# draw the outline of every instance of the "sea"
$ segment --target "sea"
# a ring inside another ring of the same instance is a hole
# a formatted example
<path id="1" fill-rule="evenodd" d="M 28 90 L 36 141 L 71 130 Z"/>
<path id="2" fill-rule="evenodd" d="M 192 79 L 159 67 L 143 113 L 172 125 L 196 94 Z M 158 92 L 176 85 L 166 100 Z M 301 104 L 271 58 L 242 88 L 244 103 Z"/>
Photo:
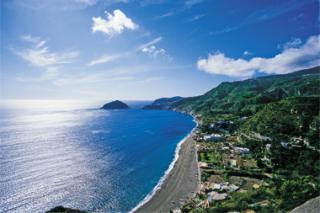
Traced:
<path id="1" fill-rule="evenodd" d="M 22 107 L 1 107 L 0 112 L 0 212 L 44 212 L 56 206 L 62 206 L 84 210 L 91 212 L 128 212 L 152 195 L 152 191 L 161 184 L 172 165 L 173 160 L 177 157 L 177 147 L 196 125 L 192 117 L 176 112 L 163 110 L 143 110 L 138 108 L 139 104 L 134 103 L 134 109 L 124 110 L 102 110 L 94 108 L 75 107 L 71 108 L 39 107 L 26 108 Z"/>

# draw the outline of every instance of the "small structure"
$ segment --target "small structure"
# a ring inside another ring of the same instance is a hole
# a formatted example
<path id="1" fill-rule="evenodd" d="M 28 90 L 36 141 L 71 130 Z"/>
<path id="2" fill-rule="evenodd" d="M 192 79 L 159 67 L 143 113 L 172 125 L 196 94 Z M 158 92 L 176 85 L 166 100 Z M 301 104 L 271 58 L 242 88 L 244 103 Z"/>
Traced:
<path id="1" fill-rule="evenodd" d="M 252 187 L 255 189 L 259 189 L 261 186 L 261 184 L 254 183 Z"/>
<path id="2" fill-rule="evenodd" d="M 233 184 L 229 184 L 229 182 L 224 182 L 226 183 L 214 184 L 213 183 L 212 190 L 222 192 L 222 191 L 227 192 L 233 192 L 238 190 L 239 188 L 239 187 Z"/>
<path id="3" fill-rule="evenodd" d="M 221 150 L 226 151 L 226 150 L 230 150 L 231 149 L 227 146 L 223 146 L 221 149 Z"/>
<path id="4" fill-rule="evenodd" d="M 239 188 L 239 187 L 233 184 L 230 184 L 228 190 L 229 192 L 233 192 L 238 190 Z"/>
<path id="5" fill-rule="evenodd" d="M 178 208 L 174 209 L 173 208 L 172 213 L 182 213 L 180 209 Z"/>
<path id="6" fill-rule="evenodd" d="M 228 165 L 231 167 L 237 167 L 237 160 L 233 159 L 231 159 L 228 161 Z"/>
<path id="7" fill-rule="evenodd" d="M 205 141 L 211 141 L 215 142 L 223 140 L 223 137 L 219 134 L 212 134 L 210 135 L 206 135 L 203 137 Z"/>
<path id="8" fill-rule="evenodd" d="M 270 152 L 271 146 L 273 145 L 269 144 L 265 144 L 267 145 L 265 147 L 267 152 Z"/>
<path id="9" fill-rule="evenodd" d="M 288 144 L 290 143 L 282 141 L 281 144 L 282 147 L 286 149 L 288 149 Z"/>
<path id="10" fill-rule="evenodd" d="M 249 148 L 241 147 L 234 147 L 235 152 L 241 154 L 242 155 L 247 154 L 251 151 L 250 150 Z"/>
<path id="11" fill-rule="evenodd" d="M 207 168 L 208 167 L 208 163 L 204 162 L 199 162 L 198 165 L 200 168 Z"/>
<path id="12" fill-rule="evenodd" d="M 228 195 L 226 194 L 228 193 L 219 193 L 214 191 L 209 193 L 208 194 L 208 202 L 211 203 L 214 201 L 222 200 L 226 199 Z"/>

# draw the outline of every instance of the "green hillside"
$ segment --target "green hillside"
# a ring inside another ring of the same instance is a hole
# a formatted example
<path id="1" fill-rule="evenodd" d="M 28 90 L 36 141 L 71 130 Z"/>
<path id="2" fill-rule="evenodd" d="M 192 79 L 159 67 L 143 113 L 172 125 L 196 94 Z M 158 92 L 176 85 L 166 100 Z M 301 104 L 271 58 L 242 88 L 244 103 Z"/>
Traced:
<path id="1" fill-rule="evenodd" d="M 235 82 L 225 82 L 201 96 L 183 99 L 173 105 L 173 109 L 195 115 L 200 122 L 199 133 L 196 138 L 199 151 L 198 152 L 200 161 L 208 163 L 206 167 L 202 168 L 201 178 L 204 189 L 201 194 L 182 208 L 182 212 L 246 212 L 250 210 L 257 212 L 287 212 L 310 199 L 319 196 L 320 182 L 319 176 L 320 172 L 320 145 L 319 141 L 320 131 L 320 67 L 313 68 L 282 75 L 275 75 Z M 227 192 L 210 188 L 210 184 L 218 182 L 222 179 L 226 182 L 231 182 L 243 188 L 236 192 Z M 227 193 L 228 197 L 222 200 L 216 200 L 209 205 L 202 205 L 204 201 L 208 200 L 213 190 L 215 194 Z M 245 188 L 242 184 L 253 178 L 263 183 L 261 187 L 255 188 Z M 214 143 L 206 141 L 201 135 L 209 135 L 212 134 L 219 134 L 225 139 Z M 237 146 L 250 150 L 248 155 L 236 154 Z M 233 162 L 240 162 L 236 168 L 224 163 L 231 160 Z"/>
<path id="2" fill-rule="evenodd" d="M 284 140 L 289 140 L 289 137 L 300 137 L 308 139 L 309 144 L 318 148 L 319 148 L 319 126 L 320 122 L 319 111 L 319 97 L 296 97 L 294 98 L 289 98 L 276 102 L 268 104 L 255 115 L 248 119 L 242 126 L 242 130 L 246 132 L 257 132 L 268 137 L 275 137 Z"/>
<path id="3" fill-rule="evenodd" d="M 308 69 L 288 74 L 263 77 L 234 82 L 225 82 L 201 96 L 196 97 L 186 98 L 174 104 L 173 108 L 180 111 L 192 112 L 202 117 L 204 121 L 210 121 L 210 119 L 224 115 L 228 117 L 231 114 L 241 116 L 251 116 L 260 110 L 265 104 L 278 101 L 285 98 L 292 97 L 297 97 L 318 96 L 320 93 L 320 73 L 319 71 L 320 67 L 316 67 L 314 68 Z"/>

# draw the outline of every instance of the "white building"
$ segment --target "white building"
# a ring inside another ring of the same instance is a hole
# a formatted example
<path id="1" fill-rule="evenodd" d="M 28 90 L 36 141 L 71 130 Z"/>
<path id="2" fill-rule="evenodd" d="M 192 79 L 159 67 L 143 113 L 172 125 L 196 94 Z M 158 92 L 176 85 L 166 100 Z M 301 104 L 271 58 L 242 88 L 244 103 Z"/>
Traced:
<path id="1" fill-rule="evenodd" d="M 209 135 L 205 135 L 204 138 L 205 141 L 214 141 L 214 142 L 223 140 L 223 136 L 222 136 L 219 134 L 213 134 Z"/>

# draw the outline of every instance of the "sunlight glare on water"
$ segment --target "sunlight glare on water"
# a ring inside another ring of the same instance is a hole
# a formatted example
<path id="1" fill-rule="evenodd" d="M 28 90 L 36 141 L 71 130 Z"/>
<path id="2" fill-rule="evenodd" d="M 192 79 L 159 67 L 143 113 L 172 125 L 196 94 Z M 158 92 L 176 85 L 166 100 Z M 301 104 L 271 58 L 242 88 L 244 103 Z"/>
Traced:
<path id="1" fill-rule="evenodd" d="M 78 102 L 52 101 L 39 101 L 33 102 L 15 101 L 0 110 L 0 212 L 42 212 L 59 205 L 86 210 L 93 212 L 125 212 L 130 210 L 142 200 L 155 186 L 172 160 L 177 143 L 193 128 L 194 124 L 191 117 L 176 112 L 164 111 L 154 111 L 134 109 L 130 110 L 116 110 L 110 111 L 95 109 L 86 109 L 86 104 L 75 106 Z"/>

